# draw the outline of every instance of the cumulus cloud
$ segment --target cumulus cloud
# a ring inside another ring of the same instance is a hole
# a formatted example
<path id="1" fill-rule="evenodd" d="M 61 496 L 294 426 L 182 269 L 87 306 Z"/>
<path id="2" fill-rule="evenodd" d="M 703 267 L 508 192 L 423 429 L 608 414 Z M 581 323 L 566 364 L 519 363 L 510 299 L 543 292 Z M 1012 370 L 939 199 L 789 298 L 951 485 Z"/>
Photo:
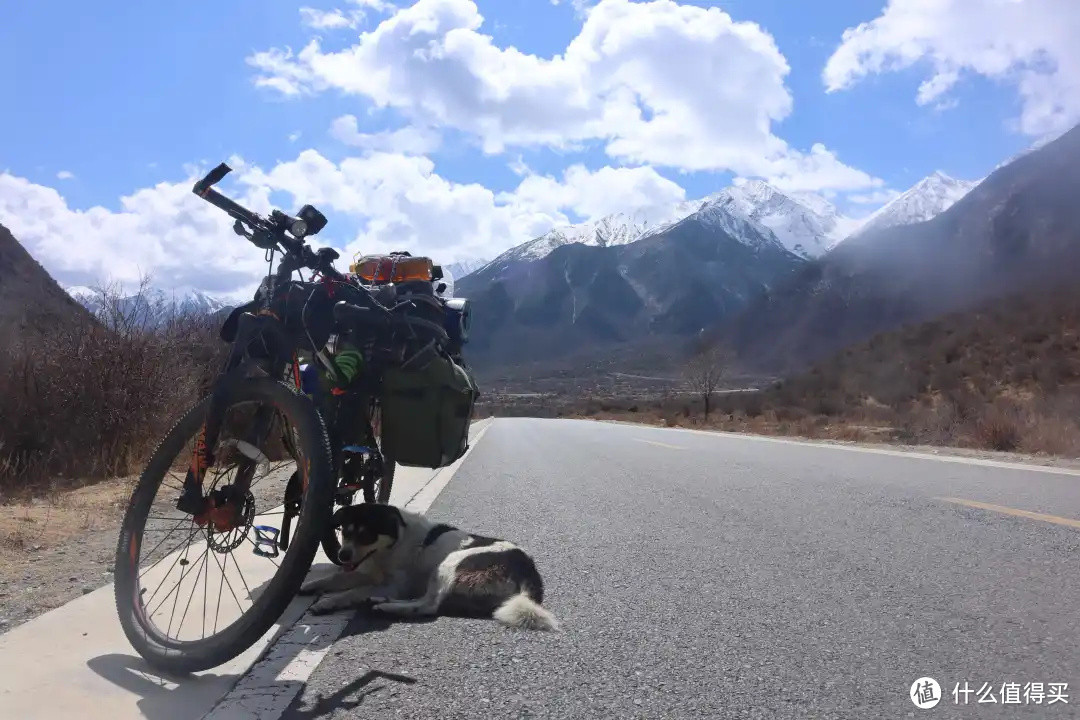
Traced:
<path id="1" fill-rule="evenodd" d="M 498 198 L 519 208 L 543 215 L 549 215 L 568 209 L 585 219 L 596 219 L 621 211 L 637 211 L 663 210 L 685 199 L 685 191 L 681 186 L 665 178 L 649 167 L 622 168 L 604 167 L 594 172 L 581 165 L 573 165 L 563 171 L 561 180 L 551 176 L 528 175 L 512 193 L 501 193 Z"/>
<path id="2" fill-rule="evenodd" d="M 772 132 L 772 125 L 790 115 L 793 100 L 784 83 L 790 67 L 771 36 L 755 23 L 737 22 L 721 9 L 681 5 L 671 0 L 603 0 L 587 10 L 580 31 L 561 54 L 548 58 L 498 46 L 492 37 L 481 32 L 483 21 L 474 0 L 421 0 L 397 11 L 345 49 L 325 51 L 317 38 L 298 52 L 276 48 L 253 54 L 247 61 L 258 70 L 255 84 L 294 97 L 331 90 L 367 98 L 379 108 L 392 107 L 420 127 L 449 126 L 478 137 L 486 153 L 499 154 L 509 146 L 574 147 L 580 143 L 600 142 L 609 156 L 627 164 L 649 164 L 689 171 L 731 170 L 741 175 L 759 176 L 802 187 L 811 182 L 794 177 L 805 169 L 816 183 L 874 183 L 873 178 L 845 166 L 828 150 L 797 151 Z"/>
<path id="3" fill-rule="evenodd" d="M 75 175 L 70 171 L 66 170 L 62 170 L 57 173 L 56 177 L 60 180 L 67 180 L 74 179 Z"/>
<path id="4" fill-rule="evenodd" d="M 57 190 L 33 183 L 7 173 L 0 174 L 0 220 L 40 263 L 63 282 L 89 283 L 110 279 L 130 285 L 144 273 L 151 272 L 162 287 L 198 288 L 217 293 L 227 293 L 256 279 L 262 263 L 261 255 L 232 234 L 228 217 L 191 193 L 194 177 L 179 183 L 161 183 L 120 198 L 120 209 L 115 211 L 98 206 L 85 210 L 73 210 Z M 250 192 L 243 201 L 262 210 L 267 208 L 266 198 Z"/>
<path id="5" fill-rule="evenodd" d="M 340 9 L 322 10 L 309 7 L 301 7 L 299 11 L 303 25 L 316 30 L 330 30 L 348 28 L 355 28 L 363 18 L 363 13 L 358 11 L 347 14 Z"/>
<path id="6" fill-rule="evenodd" d="M 414 155 L 422 155 L 432 152 L 438 148 L 441 142 L 441 138 L 438 132 L 432 129 L 414 126 L 409 126 L 393 130 L 387 130 L 374 133 L 363 133 L 359 131 L 357 119 L 354 115 L 345 115 L 333 121 L 330 132 L 333 137 L 347 145 L 367 150 Z"/>
<path id="7" fill-rule="evenodd" d="M 968 74 L 977 74 L 1016 88 L 1022 107 L 1017 126 L 1024 133 L 1037 136 L 1061 132 L 1080 120 L 1080 44 L 1076 40 L 1080 22 L 1080 4 L 1074 0 L 891 0 L 878 18 L 844 31 L 842 41 L 824 67 L 823 80 L 829 92 L 847 89 L 869 75 L 926 66 L 928 75 L 917 91 L 916 101 L 921 105 L 949 103 L 944 97 Z"/>
<path id="8" fill-rule="evenodd" d="M 436 174 L 433 162 L 426 157 L 373 151 L 335 163 L 313 150 L 304 150 L 293 159 L 264 170 L 234 157 L 229 162 L 238 170 L 226 180 L 224 191 L 263 214 L 271 208 L 269 197 L 285 193 L 287 210 L 309 202 L 328 212 L 332 222 L 318 238 L 342 251 L 346 258 L 359 251 L 370 252 L 404 249 L 448 262 L 467 257 L 488 257 L 570 221 L 569 213 L 591 219 L 619 210 L 632 210 L 684 199 L 682 188 L 649 168 L 602 168 L 595 171 L 573 165 L 558 178 L 528 174 L 513 191 L 497 193 L 476 183 L 456 183 Z M 233 234 L 227 216 L 191 193 L 192 182 L 205 168 L 191 168 L 188 179 L 142 189 L 120 199 L 118 211 L 96 206 L 87 210 L 72 209 L 58 191 L 6 173 L 0 176 L 0 220 L 61 282 L 82 284 L 111 279 L 131 284 L 148 271 L 163 288 L 194 288 L 221 294 L 250 291 L 265 271 L 262 254 Z"/>

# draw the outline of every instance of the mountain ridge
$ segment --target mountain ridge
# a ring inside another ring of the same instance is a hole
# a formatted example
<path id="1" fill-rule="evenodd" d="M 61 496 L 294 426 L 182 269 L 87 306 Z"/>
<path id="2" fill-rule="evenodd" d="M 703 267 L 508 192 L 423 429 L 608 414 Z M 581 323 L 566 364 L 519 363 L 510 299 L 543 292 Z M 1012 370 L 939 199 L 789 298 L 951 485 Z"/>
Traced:
<path id="1" fill-rule="evenodd" d="M 759 301 L 718 330 L 718 336 L 737 346 L 743 357 L 777 373 L 797 369 L 843 347 L 907 323 L 918 322 L 1030 288 L 1074 281 L 1074 269 L 1080 262 L 1080 210 L 1075 199 L 1080 190 L 1080 129 L 1079 125 L 1056 140 L 996 170 L 947 209 L 926 222 L 874 229 L 846 240 L 826 256 L 804 267 L 769 297 Z"/>
<path id="2" fill-rule="evenodd" d="M 92 323 L 92 318 L 81 306 L 68 296 L 51 275 L 38 263 L 5 226 L 0 225 L 0 345 L 11 345 L 19 341 L 31 341 L 54 330 L 59 326 L 75 326 Z"/>

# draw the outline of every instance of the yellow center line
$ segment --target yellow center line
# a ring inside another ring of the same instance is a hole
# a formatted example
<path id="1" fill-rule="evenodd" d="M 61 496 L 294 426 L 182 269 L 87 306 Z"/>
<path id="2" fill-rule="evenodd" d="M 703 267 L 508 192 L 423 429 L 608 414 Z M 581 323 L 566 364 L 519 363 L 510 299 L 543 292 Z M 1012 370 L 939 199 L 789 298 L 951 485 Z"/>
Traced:
<path id="1" fill-rule="evenodd" d="M 634 438 L 639 442 L 641 442 L 666 448 L 676 450 L 681 450 L 685 449 L 685 448 L 660 442 L 649 440 Z"/>
<path id="2" fill-rule="evenodd" d="M 1023 510 L 966 499 L 949 497 L 939 497 L 935 499 L 975 508 L 1052 523 L 1080 529 L 1080 520 Z"/>

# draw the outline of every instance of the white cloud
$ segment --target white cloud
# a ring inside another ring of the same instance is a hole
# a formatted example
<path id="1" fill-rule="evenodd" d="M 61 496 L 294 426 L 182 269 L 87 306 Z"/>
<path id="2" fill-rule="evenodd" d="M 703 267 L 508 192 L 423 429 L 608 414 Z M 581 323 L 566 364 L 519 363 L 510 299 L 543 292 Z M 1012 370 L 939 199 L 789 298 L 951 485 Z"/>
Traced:
<path id="1" fill-rule="evenodd" d="M 868 193 L 854 193 L 847 196 L 849 202 L 861 205 L 883 205 L 893 200 L 902 193 L 891 189 L 879 190 Z"/>
<path id="2" fill-rule="evenodd" d="M 60 180 L 67 180 L 74 179 L 75 175 L 71 172 L 67 170 L 62 170 L 57 173 L 56 177 Z"/>
<path id="3" fill-rule="evenodd" d="M 222 190 L 258 212 L 268 212 L 270 193 L 282 192 L 290 196 L 289 210 L 309 202 L 331 214 L 331 223 L 317 239 L 340 249 L 346 261 L 353 253 L 405 249 L 416 254 L 428 253 L 443 263 L 470 257 L 488 257 L 570 221 L 569 213 L 593 219 L 617 210 L 645 209 L 684 198 L 682 188 L 648 168 L 602 168 L 594 172 L 577 165 L 566 170 L 561 179 L 527 175 L 513 192 L 496 193 L 476 183 L 455 183 L 438 175 L 430 158 L 375 152 L 334 163 L 313 150 L 304 150 L 294 159 L 264 170 L 235 157 L 229 161 L 236 170 Z M 145 272 L 152 272 L 162 288 L 193 288 L 215 293 L 250 292 L 265 270 L 262 253 L 232 233 L 229 217 L 190 192 L 193 181 L 206 168 L 192 169 L 191 176 L 178 183 L 162 183 L 121 198 L 117 212 L 99 206 L 86 210 L 72 209 L 58 191 L 6 173 L 0 175 L 0 219 L 49 271 L 63 282 L 88 285 L 110 278 L 131 285 Z"/>
<path id="4" fill-rule="evenodd" d="M 340 9 L 322 10 L 309 7 L 301 7 L 299 11 L 302 24 L 309 28 L 317 30 L 330 30 L 348 28 L 355 28 L 365 15 L 360 11 L 355 11 L 347 14 Z"/>
<path id="5" fill-rule="evenodd" d="M 572 7 L 579 16 L 584 16 L 590 7 L 596 4 L 597 0 L 550 0 L 551 4 L 557 6 L 561 4 L 565 1 Z"/>
<path id="6" fill-rule="evenodd" d="M 528 175 L 512 193 L 500 193 L 499 198 L 517 207 L 527 209 L 540 214 L 553 214 L 568 208 L 585 219 L 597 219 L 616 212 L 638 210 L 665 210 L 685 199 L 685 192 L 682 187 L 660 175 L 650 167 L 620 168 L 605 167 L 593 172 L 581 165 L 573 165 L 564 170 L 562 180 L 548 176 Z"/>
<path id="7" fill-rule="evenodd" d="M 429 128 L 409 126 L 403 128 L 372 133 L 361 133 L 358 128 L 357 118 L 352 115 L 345 115 L 334 120 L 331 126 L 330 133 L 334 138 L 347 145 L 371 151 L 398 153 L 409 155 L 424 155 L 437 149 L 442 141 L 438 132 Z"/>
<path id="8" fill-rule="evenodd" d="M 1080 120 L 1080 43 L 1076 42 L 1080 23 L 1080 3 L 1075 0 L 891 0 L 878 18 L 845 31 L 841 42 L 826 64 L 822 77 L 829 92 L 850 88 L 866 76 L 926 65 L 930 74 L 918 89 L 916 100 L 922 106 L 940 101 L 970 72 L 1016 87 L 1022 104 L 1019 130 L 1034 137 L 1062 131 Z"/>
<path id="9" fill-rule="evenodd" d="M 529 167 L 525 162 L 524 159 L 521 155 L 518 155 L 509 162 L 507 166 L 516 176 L 523 177 L 532 173 Z"/>
<path id="10" fill-rule="evenodd" d="M 347 0 L 353 5 L 364 8 L 369 8 L 374 11 L 382 13 L 392 11 L 396 9 L 396 6 L 392 3 L 385 0 Z"/>
<path id="11" fill-rule="evenodd" d="M 720 9 L 680 5 L 672 0 L 603 0 L 588 10 L 579 33 L 562 53 L 549 59 L 502 47 L 480 31 L 483 20 L 473 0 L 418 0 L 360 35 L 356 44 L 338 51 L 324 51 L 317 38 L 297 53 L 285 48 L 253 54 L 247 61 L 259 71 L 255 84 L 292 96 L 333 90 L 370 99 L 379 108 L 392 107 L 422 127 L 449 126 L 479 138 L 486 153 L 503 153 L 507 146 L 547 146 L 566 149 L 585 142 L 602 142 L 608 155 L 624 163 L 666 166 L 688 171 L 731 170 L 742 175 L 764 177 L 802 187 L 811 183 L 796 177 L 805 167 L 817 183 L 838 180 L 845 185 L 876 180 L 844 166 L 828 151 L 799 152 L 772 133 L 772 125 L 792 112 L 792 98 L 784 83 L 790 68 L 770 35 L 753 22 L 736 22 Z"/>
<path id="12" fill-rule="evenodd" d="M 289 142 L 296 142 L 302 135 L 302 131 L 294 131 L 288 135 Z"/>
<path id="13" fill-rule="evenodd" d="M 97 206 L 86 210 L 72 210 L 58 191 L 3 172 L 0 176 L 0 220 L 39 262 L 62 281 L 86 284 L 111 278 L 131 286 L 144 272 L 152 272 L 162 288 L 193 287 L 219 293 L 233 291 L 256 278 L 263 264 L 261 254 L 232 233 L 228 217 L 191 193 L 194 176 L 179 183 L 162 183 L 121 198 L 118 212 Z M 243 200 L 260 209 L 266 209 L 266 199 L 253 192 Z"/>

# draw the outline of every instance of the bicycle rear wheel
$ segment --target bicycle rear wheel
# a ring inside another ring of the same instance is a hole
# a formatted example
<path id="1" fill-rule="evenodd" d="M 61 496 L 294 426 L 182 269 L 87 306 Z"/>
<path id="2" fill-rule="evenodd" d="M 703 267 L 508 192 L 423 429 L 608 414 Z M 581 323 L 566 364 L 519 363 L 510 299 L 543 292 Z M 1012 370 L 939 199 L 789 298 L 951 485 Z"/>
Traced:
<path id="1" fill-rule="evenodd" d="M 133 493 L 122 526 L 116 553 L 114 589 L 119 620 L 130 643 L 153 666 L 171 672 L 194 672 L 223 664 L 249 648 L 279 619 L 306 576 L 328 522 L 333 500 L 331 459 L 326 430 L 312 402 L 288 386 L 268 378 L 251 378 L 238 383 L 230 398 L 212 466 L 205 472 L 204 494 L 219 492 L 229 508 L 228 522 L 194 517 L 175 508 L 191 452 L 208 415 L 209 397 L 195 406 L 174 426 L 154 452 Z M 300 514 L 285 554 L 277 553 L 276 535 L 280 532 L 281 504 L 287 479 L 294 468 L 304 477 Z M 252 442 L 251 427 L 261 409 L 273 419 L 261 443 Z M 241 472 L 258 472 L 246 493 L 228 492 Z M 229 422 L 238 419 L 239 432 L 231 435 Z M 264 501 L 269 507 L 261 512 L 257 507 Z"/>

